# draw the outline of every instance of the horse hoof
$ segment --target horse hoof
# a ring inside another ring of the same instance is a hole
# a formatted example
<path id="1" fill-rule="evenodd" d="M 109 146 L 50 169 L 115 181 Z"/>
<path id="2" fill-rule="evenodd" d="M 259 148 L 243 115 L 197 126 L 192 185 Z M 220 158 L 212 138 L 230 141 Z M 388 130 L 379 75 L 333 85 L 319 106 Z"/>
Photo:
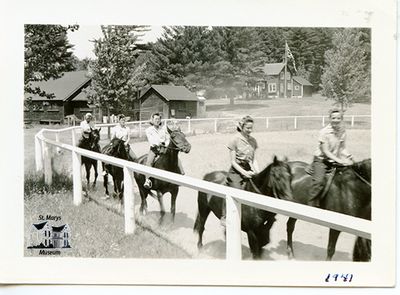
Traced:
<path id="1" fill-rule="evenodd" d="M 103 200 L 107 200 L 110 199 L 110 196 L 108 195 L 106 195 L 100 198 Z"/>

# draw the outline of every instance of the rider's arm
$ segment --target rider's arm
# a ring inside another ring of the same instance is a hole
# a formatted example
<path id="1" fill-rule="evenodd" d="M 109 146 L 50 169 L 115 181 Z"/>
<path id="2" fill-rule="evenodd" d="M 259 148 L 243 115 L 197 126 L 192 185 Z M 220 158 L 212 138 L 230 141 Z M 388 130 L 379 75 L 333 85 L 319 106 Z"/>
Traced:
<path id="1" fill-rule="evenodd" d="M 320 142 L 320 148 L 323 154 L 328 158 L 340 164 L 344 163 L 343 162 L 342 160 L 331 152 L 329 151 L 328 144 L 325 142 Z"/>
<path id="2" fill-rule="evenodd" d="M 114 139 L 116 136 L 116 127 L 112 128 L 111 132 L 112 130 L 111 135 L 111 139 Z"/>
<path id="3" fill-rule="evenodd" d="M 258 174 L 260 170 L 259 171 L 259 166 L 257 160 L 256 162 L 255 158 L 251 164 L 252 167 L 251 167 L 254 173 Z"/>
<path id="4" fill-rule="evenodd" d="M 127 140 L 125 141 L 125 145 L 128 145 L 130 141 L 130 128 L 128 127 L 126 127 L 127 133 Z"/>

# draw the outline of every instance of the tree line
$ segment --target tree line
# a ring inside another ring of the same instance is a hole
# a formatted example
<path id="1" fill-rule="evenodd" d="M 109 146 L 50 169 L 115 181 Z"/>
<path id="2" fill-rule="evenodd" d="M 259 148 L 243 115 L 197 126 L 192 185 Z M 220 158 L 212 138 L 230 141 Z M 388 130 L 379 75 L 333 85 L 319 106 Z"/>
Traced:
<path id="1" fill-rule="evenodd" d="M 290 61 L 288 66 L 294 74 L 301 76 L 311 82 L 315 90 L 332 99 L 344 108 L 356 101 L 370 101 L 371 59 L 371 37 L 369 29 L 359 28 L 299 28 L 176 26 L 164 27 L 161 37 L 154 43 L 144 43 L 141 38 L 149 28 L 145 26 L 102 26 L 102 37 L 94 41 L 95 60 L 80 60 L 73 56 L 66 34 L 67 30 L 77 30 L 79 26 L 25 25 L 25 92 L 45 94 L 30 87 L 32 81 L 45 80 L 59 77 L 65 71 L 75 69 L 87 69 L 92 77 L 92 84 L 87 94 L 93 102 L 101 106 L 109 106 L 115 109 L 123 109 L 135 99 L 141 89 L 151 84 L 166 84 L 183 85 L 194 91 L 203 91 L 208 98 L 225 96 L 232 97 L 240 95 L 262 77 L 258 68 L 266 63 L 279 63 L 284 61 L 286 41 L 293 55 L 297 70 Z"/>

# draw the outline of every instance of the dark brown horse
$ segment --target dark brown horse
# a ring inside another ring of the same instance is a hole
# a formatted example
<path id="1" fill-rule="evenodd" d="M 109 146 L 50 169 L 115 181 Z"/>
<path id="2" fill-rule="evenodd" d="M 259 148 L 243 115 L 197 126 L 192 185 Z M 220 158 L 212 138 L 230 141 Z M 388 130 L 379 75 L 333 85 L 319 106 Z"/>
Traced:
<path id="1" fill-rule="evenodd" d="M 79 143 L 78 147 L 92 151 L 100 153 L 100 147 L 99 143 L 100 137 L 100 132 L 101 128 L 99 129 L 94 128 L 93 130 L 91 127 L 91 131 L 89 135 L 89 138 L 82 138 Z M 89 189 L 90 183 L 90 175 L 91 167 L 93 167 L 94 171 L 94 180 L 92 186 L 95 187 L 97 178 L 98 176 L 97 165 L 98 161 L 94 159 L 83 156 L 82 157 L 82 163 L 85 167 L 87 183 L 87 189 Z"/>
<path id="2" fill-rule="evenodd" d="M 106 198 L 109 198 L 108 183 L 108 177 L 109 173 L 112 176 L 114 185 L 114 197 L 122 201 L 123 191 L 123 180 L 124 176 L 122 168 L 109 164 L 102 162 L 102 165 L 104 173 L 104 185 L 106 193 Z M 117 138 L 113 138 L 108 145 L 102 148 L 102 153 L 110 156 L 126 160 L 134 160 L 130 158 L 123 140 Z"/>
<path id="3" fill-rule="evenodd" d="M 371 188 L 370 184 L 371 176 L 371 160 L 368 159 L 347 167 L 337 167 L 330 186 L 328 190 L 320 201 L 320 208 L 370 220 L 371 218 Z M 293 176 L 292 181 L 293 197 L 295 202 L 308 205 L 310 188 L 312 183 L 312 177 L 306 171 L 307 163 L 295 161 L 297 162 L 289 162 Z M 287 222 L 287 250 L 289 258 L 293 258 L 294 254 L 292 236 L 297 219 L 290 217 Z M 330 229 L 326 260 L 331 260 L 334 254 L 337 241 L 340 231 Z M 359 247 L 368 244 L 359 242 Z M 368 249 L 364 248 L 361 252 L 368 252 Z M 364 253 L 364 257 L 369 255 Z"/>
<path id="4" fill-rule="evenodd" d="M 273 162 L 257 175 L 254 176 L 251 181 L 247 181 L 244 188 L 247 191 L 253 192 L 277 198 L 288 200 L 292 200 L 291 177 L 290 168 L 286 160 L 280 162 L 275 156 Z M 269 243 L 269 233 L 272 226 L 275 221 L 275 213 L 269 212 L 246 205 L 242 205 L 241 216 L 241 230 L 247 233 L 250 249 L 254 259 L 259 259 L 262 254 L 262 248 Z M 225 204 L 225 200 L 219 197 L 209 195 L 203 192 L 198 192 L 198 212 L 193 230 L 198 233 L 198 249 L 203 246 L 202 238 L 206 221 L 211 210 L 217 218 L 221 219 L 222 209 Z M 211 182 L 225 185 L 227 173 L 223 171 L 216 171 L 205 175 L 203 179 Z"/>
<path id="5" fill-rule="evenodd" d="M 138 186 L 141 198 L 140 214 L 145 215 L 147 212 L 147 201 L 146 199 L 149 194 L 153 195 L 152 190 L 156 191 L 156 196 L 160 206 L 160 215 L 161 213 L 160 222 L 161 222 L 165 214 L 165 210 L 163 202 L 163 195 L 169 192 L 171 195 L 171 209 L 172 217 L 175 218 L 176 208 L 176 200 L 179 189 L 178 185 L 155 178 L 151 178 L 152 182 L 152 188 L 147 190 L 144 186 L 145 180 L 145 175 L 137 173 L 133 173 Z M 187 140 L 183 132 L 179 128 L 171 130 L 167 127 L 170 137 L 170 143 L 155 161 L 153 167 L 175 173 L 180 173 L 178 165 L 178 153 L 181 152 L 189 153 L 191 148 L 190 144 Z M 146 165 L 147 155 L 143 155 L 136 161 L 140 164 Z"/>

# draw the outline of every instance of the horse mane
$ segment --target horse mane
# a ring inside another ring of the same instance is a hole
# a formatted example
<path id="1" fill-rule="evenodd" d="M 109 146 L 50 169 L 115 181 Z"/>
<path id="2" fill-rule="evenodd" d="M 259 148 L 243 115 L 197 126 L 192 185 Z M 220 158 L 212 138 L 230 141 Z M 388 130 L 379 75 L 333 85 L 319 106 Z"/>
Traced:
<path id="1" fill-rule="evenodd" d="M 365 160 L 355 163 L 351 166 L 355 172 L 359 174 L 362 177 L 369 182 L 371 182 L 371 159 L 365 159 Z"/>

